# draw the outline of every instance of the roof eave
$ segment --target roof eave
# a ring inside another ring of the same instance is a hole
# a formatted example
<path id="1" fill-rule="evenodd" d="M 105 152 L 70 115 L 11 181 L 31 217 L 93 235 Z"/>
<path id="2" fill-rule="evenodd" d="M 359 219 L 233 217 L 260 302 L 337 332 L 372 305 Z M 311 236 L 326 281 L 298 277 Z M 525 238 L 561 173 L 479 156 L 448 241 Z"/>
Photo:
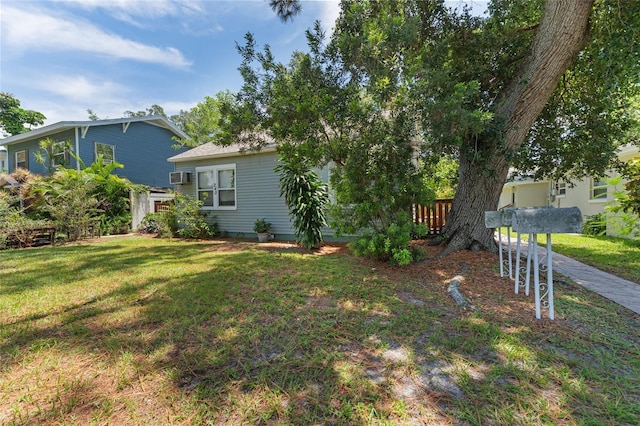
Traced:
<path id="1" fill-rule="evenodd" d="M 11 145 L 35 138 L 42 137 L 62 131 L 80 127 L 85 127 L 100 126 L 118 124 L 129 122 L 148 122 L 149 124 L 164 128 L 168 130 L 181 139 L 188 139 L 187 135 L 173 123 L 163 116 L 146 116 L 142 117 L 128 117 L 116 119 L 95 120 L 83 121 L 63 121 L 46 126 L 31 130 L 27 132 L 8 137 L 0 141 L 0 145 Z"/>
<path id="2" fill-rule="evenodd" d="M 261 149 L 257 151 L 251 150 L 228 152 L 224 153 L 208 154 L 204 154 L 195 156 L 185 157 L 179 157 L 183 154 L 179 154 L 176 156 L 168 158 L 167 161 L 173 163 L 180 163 L 213 159 L 226 158 L 263 153 L 275 152 L 276 150 L 275 146 L 270 146 Z"/>

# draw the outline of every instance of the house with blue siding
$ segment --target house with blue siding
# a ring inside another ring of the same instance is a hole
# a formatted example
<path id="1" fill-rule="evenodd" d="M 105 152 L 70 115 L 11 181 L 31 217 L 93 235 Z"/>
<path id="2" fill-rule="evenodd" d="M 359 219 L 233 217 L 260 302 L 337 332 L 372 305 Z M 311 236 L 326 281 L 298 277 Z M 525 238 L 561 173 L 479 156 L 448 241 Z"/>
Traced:
<path id="1" fill-rule="evenodd" d="M 223 147 L 208 143 L 171 157 L 167 160 L 173 164 L 176 177 L 176 191 L 196 198 L 204 202 L 202 209 L 208 222 L 217 222 L 219 230 L 226 236 L 239 237 L 254 237 L 253 225 L 256 219 L 264 218 L 272 224 L 271 233 L 279 240 L 293 240 L 295 237 L 287 206 L 280 196 L 279 176 L 274 170 L 278 163 L 278 156 L 274 146 L 269 146 L 259 151 L 243 151 L 239 145 Z M 323 181 L 329 182 L 329 167 L 317 171 Z M 325 239 L 330 240 L 333 236 L 333 230 L 327 229 L 322 232 Z"/>
<path id="2" fill-rule="evenodd" d="M 62 144 L 69 142 L 71 150 L 88 166 L 101 154 L 106 162 L 115 161 L 124 165 L 123 169 L 116 169 L 115 173 L 135 183 L 156 187 L 170 187 L 169 174 L 173 169 L 172 165 L 167 163 L 166 158 L 184 150 L 177 151 L 172 147 L 176 143 L 172 138 L 188 138 L 185 134 L 165 117 L 159 116 L 144 116 L 88 121 L 63 121 L 0 140 L 0 146 L 7 148 L 7 163 L 5 167 L 9 173 L 18 168 L 23 168 L 37 174 L 47 174 L 47 167 L 35 161 L 35 154 L 41 150 L 39 144 L 41 140 L 49 138 Z M 67 167 L 80 168 L 80 165 L 67 153 L 63 153 Z"/>

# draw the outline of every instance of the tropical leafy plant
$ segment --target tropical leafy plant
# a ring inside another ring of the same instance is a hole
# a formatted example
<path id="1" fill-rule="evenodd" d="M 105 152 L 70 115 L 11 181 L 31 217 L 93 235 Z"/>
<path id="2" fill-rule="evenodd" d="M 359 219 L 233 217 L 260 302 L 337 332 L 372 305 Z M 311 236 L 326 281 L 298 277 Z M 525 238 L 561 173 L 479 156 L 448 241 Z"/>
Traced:
<path id="1" fill-rule="evenodd" d="M 58 229 L 67 235 L 68 239 L 75 240 L 83 236 L 86 232 L 97 224 L 100 212 L 98 199 L 92 194 L 97 186 L 91 175 L 80 170 L 59 168 L 50 178 L 43 179 L 34 187 L 34 191 L 39 194 L 41 198 L 37 208 L 48 216 L 55 224 Z"/>
<path id="2" fill-rule="evenodd" d="M 130 209 L 130 191 L 140 189 L 140 185 L 136 185 L 132 183 L 127 179 L 114 174 L 114 170 L 125 167 L 121 163 L 113 162 L 105 163 L 102 155 L 98 155 L 94 163 L 84 169 L 83 172 L 89 174 L 95 184 L 95 188 L 88 194 L 95 196 L 98 201 L 97 208 L 101 211 L 100 223 L 100 227 L 103 234 L 115 234 L 126 232 L 129 228 L 132 219 Z"/>
<path id="3" fill-rule="evenodd" d="M 297 156 L 286 157 L 280 156 L 280 164 L 275 168 L 280 176 L 280 196 L 283 197 L 293 219 L 293 224 L 297 243 L 303 245 L 309 250 L 323 241 L 322 230 L 327 224 L 325 211 L 329 201 L 328 188 L 326 184 L 322 182 L 317 173 L 310 169 L 306 162 Z"/>
<path id="4" fill-rule="evenodd" d="M 45 138 L 39 142 L 40 150 L 35 152 L 35 161 L 45 166 L 48 174 L 52 174 L 56 169 L 58 167 L 66 167 L 69 161 L 69 157 L 71 150 L 71 141 L 59 141 L 49 138 Z"/>

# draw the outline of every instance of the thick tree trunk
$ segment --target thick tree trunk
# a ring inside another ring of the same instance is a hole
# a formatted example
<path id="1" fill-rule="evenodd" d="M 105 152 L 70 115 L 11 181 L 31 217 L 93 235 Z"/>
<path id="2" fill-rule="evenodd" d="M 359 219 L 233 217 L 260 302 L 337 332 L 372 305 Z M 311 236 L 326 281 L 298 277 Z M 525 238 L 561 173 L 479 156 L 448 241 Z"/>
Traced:
<path id="1" fill-rule="evenodd" d="M 505 124 L 503 145 L 508 149 L 516 149 L 523 144 L 529 131 L 558 84 L 562 76 L 588 41 L 588 21 L 595 0 L 548 0 L 545 5 L 539 25 L 529 54 L 505 91 L 495 111 L 496 118 Z M 446 253 L 478 245 L 486 249 L 495 250 L 492 232 L 484 227 L 484 211 L 497 209 L 501 190 L 507 176 L 509 166 L 504 157 L 504 148 L 493 142 L 474 141 L 480 147 L 466 147 L 461 155 L 458 186 L 451 212 L 444 230 L 448 246 Z M 478 160 L 472 152 L 476 152 L 483 157 Z"/>

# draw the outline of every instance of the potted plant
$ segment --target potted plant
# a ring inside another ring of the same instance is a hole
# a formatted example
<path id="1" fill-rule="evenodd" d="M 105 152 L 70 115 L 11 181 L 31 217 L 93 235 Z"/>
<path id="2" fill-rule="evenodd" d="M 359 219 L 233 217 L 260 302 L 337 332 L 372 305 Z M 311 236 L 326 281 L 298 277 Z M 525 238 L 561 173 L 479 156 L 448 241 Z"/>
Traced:
<path id="1" fill-rule="evenodd" d="M 271 223 L 267 222 L 265 218 L 260 218 L 255 221 L 253 230 L 258 234 L 258 242 L 267 242 L 269 239 L 269 232 L 271 228 Z"/>

